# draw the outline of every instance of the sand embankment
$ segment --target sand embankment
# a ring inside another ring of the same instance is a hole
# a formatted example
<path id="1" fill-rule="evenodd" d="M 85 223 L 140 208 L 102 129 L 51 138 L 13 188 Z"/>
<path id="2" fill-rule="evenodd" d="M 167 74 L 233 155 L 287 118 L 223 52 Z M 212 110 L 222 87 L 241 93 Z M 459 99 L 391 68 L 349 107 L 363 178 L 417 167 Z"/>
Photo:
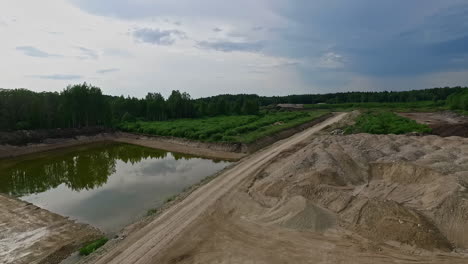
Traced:
<path id="1" fill-rule="evenodd" d="M 343 114 L 273 145 L 244 159 L 208 184 L 195 191 L 185 199 L 172 207 L 142 229 L 132 234 L 114 247 L 106 249 L 106 254 L 94 257 L 92 262 L 103 263 L 290 263 L 468 263 L 468 139 L 458 137 L 375 135 L 361 134 L 345 136 L 320 135 L 319 130 L 341 119 Z"/>
<path id="2" fill-rule="evenodd" d="M 103 234 L 98 230 L 88 225 L 79 224 L 62 216 L 55 214 L 28 203 L 0 194 L 0 263 L 11 264 L 59 263 L 64 258 L 84 244 L 100 237 Z"/>

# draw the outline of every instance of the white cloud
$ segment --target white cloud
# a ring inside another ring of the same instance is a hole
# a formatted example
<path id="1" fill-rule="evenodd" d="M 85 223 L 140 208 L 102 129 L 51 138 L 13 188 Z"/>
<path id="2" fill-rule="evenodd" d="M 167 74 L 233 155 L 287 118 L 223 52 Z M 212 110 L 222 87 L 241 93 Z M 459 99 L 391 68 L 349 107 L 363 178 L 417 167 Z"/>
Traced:
<path id="1" fill-rule="evenodd" d="M 185 33 L 181 31 L 177 30 L 161 30 L 157 28 L 154 29 L 150 28 L 141 28 L 136 30 L 132 32 L 133 37 L 142 42 L 159 45 L 173 45 L 177 39 L 183 38 L 182 39 L 186 37 Z"/>
<path id="2" fill-rule="evenodd" d="M 345 65 L 343 56 L 334 52 L 328 52 L 324 54 L 320 57 L 317 67 L 321 68 L 330 69 L 336 69 L 343 68 Z"/>
<path id="3" fill-rule="evenodd" d="M 263 0 L 256 1 L 244 0 L 233 2 L 214 0 L 203 0 L 203 4 L 194 0 L 169 1 L 87 0 L 16 0 L 12 1 L 0 1 L 1 21 L 9 23 L 0 27 L 2 38 L 0 45 L 1 64 L 0 87 L 11 88 L 21 87 L 37 90 L 62 90 L 68 84 L 79 81 L 85 81 L 101 87 L 106 94 L 143 96 L 148 92 L 158 91 L 167 96 L 173 88 L 189 92 L 193 97 L 208 96 L 223 93 L 258 93 L 264 95 L 342 91 L 348 89 L 377 89 L 398 85 L 410 88 L 422 88 L 437 84 L 460 84 L 464 79 L 458 74 L 443 73 L 436 79 L 435 74 L 375 78 L 367 76 L 358 68 L 373 69 L 375 65 L 386 66 L 386 62 L 374 57 L 372 45 L 380 46 L 379 38 L 373 39 L 371 34 L 355 23 L 355 13 L 344 10 L 339 12 L 350 24 L 350 31 L 340 23 L 332 23 L 331 16 L 322 14 L 334 13 L 333 4 L 326 1 L 300 1 L 296 5 L 285 1 Z M 457 56 L 452 64 L 464 66 L 467 58 Z M 399 32 L 402 22 L 389 24 L 393 32 Z M 347 38 L 358 34 L 369 42 Z M 278 4 L 281 12 L 267 7 Z M 373 32 L 379 36 L 386 36 L 388 32 Z M 397 57 L 393 61 L 400 64 L 401 57 Z M 373 17 L 365 17 L 370 24 Z M 390 53 L 385 49 L 386 56 L 390 59 Z M 409 14 L 401 4 L 400 9 Z M 421 63 L 421 67 L 430 63 Z M 357 7 L 356 12 L 363 11 Z M 454 46 L 463 49 L 462 45 Z"/>
<path id="4" fill-rule="evenodd" d="M 149 18 L 132 20 L 126 20 L 92 15 L 83 11 L 64 0 L 49 0 L 39 1 L 18 0 L 0 2 L 0 9 L 10 16 L 5 19 L 17 18 L 16 22 L 1 28 L 2 37 L 4 41 L 0 42 L 0 55 L 5 63 L 0 64 L 0 87 L 11 88 L 23 87 L 38 91 L 47 90 L 59 91 L 71 83 L 86 81 L 102 88 L 105 94 L 143 96 L 150 91 L 158 91 L 167 96 L 173 88 L 189 92 L 193 97 L 208 96 L 221 93 L 251 93 L 268 94 L 300 92 L 306 89 L 297 73 L 290 69 L 283 72 L 277 69 L 269 69 L 262 75 L 255 74 L 245 65 L 279 65 L 284 62 L 279 58 L 257 53 L 259 44 L 255 47 L 242 44 L 227 47 L 241 52 L 215 52 L 197 47 L 198 42 L 215 43 L 221 36 L 225 42 L 246 43 L 252 37 L 247 35 L 242 38 L 226 36 L 229 32 L 249 30 L 257 26 L 245 21 L 236 22 L 219 20 L 215 18 L 197 19 L 186 17 Z M 57 54 L 64 55 L 50 60 L 45 57 Z M 216 27 L 223 27 L 223 32 L 212 31 Z M 143 45 L 142 41 L 154 43 L 160 45 Z M 258 39 L 253 38 L 251 43 L 257 43 Z M 22 50 L 16 50 L 17 47 L 28 47 Z M 148 29 L 140 35 L 142 29 Z M 140 41 L 135 41 L 136 36 Z"/>

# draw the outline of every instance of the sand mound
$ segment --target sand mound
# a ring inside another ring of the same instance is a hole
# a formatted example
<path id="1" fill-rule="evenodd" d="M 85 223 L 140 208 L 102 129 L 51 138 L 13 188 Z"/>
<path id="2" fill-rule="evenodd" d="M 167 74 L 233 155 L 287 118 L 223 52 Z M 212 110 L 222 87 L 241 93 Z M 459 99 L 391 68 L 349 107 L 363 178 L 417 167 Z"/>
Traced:
<path id="1" fill-rule="evenodd" d="M 335 136 L 325 135 L 314 138 L 279 153 L 270 161 L 244 180 L 242 184 L 217 201 L 216 206 L 202 217 L 158 260 L 162 263 L 377 263 L 468 263 L 468 242 L 468 139 L 454 137 L 377 135 L 359 134 L 346 136 Z"/>
<path id="2" fill-rule="evenodd" d="M 291 228 L 308 226 L 309 217 L 302 216 L 310 214 L 310 206 L 317 206 L 333 213 L 345 227 L 371 240 L 384 243 L 394 241 L 429 250 L 451 251 L 454 247 L 468 248 L 468 203 L 466 185 L 468 174 L 468 142 L 457 138 L 443 139 L 436 137 L 379 136 L 362 134 L 347 136 L 326 136 L 317 138 L 308 145 L 287 158 L 271 164 L 261 172 L 264 177 L 256 180 L 249 190 L 253 198 L 262 205 L 274 207 L 276 212 L 281 211 L 278 204 L 285 208 L 290 200 L 304 199 L 302 212 L 289 213 L 278 218 L 280 223 L 295 223 L 286 226 Z M 334 219 L 333 215 L 326 219 Z"/>

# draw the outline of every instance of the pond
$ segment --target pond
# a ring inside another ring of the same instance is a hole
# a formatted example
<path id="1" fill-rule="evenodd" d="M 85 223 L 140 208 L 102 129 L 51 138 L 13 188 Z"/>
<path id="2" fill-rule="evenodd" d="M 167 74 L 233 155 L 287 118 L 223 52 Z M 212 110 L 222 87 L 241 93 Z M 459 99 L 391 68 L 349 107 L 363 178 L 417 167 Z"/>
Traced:
<path id="1" fill-rule="evenodd" d="M 179 193 L 190 186 L 226 167 L 230 162 L 213 160 L 121 143 L 104 142 L 98 144 L 88 145 L 67 149 L 48 152 L 7 160 L 0 160 L 0 192 L 14 196 L 55 213 L 69 217 L 83 223 L 87 223 L 99 228 L 106 233 L 112 234 L 146 214 L 149 209 L 160 207 L 170 197 Z"/>

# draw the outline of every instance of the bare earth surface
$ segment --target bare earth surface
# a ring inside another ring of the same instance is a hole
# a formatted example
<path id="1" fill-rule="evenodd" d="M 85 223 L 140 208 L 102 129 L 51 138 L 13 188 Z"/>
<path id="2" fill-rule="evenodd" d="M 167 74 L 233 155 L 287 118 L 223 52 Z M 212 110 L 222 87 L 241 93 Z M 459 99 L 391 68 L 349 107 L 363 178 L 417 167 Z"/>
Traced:
<path id="1" fill-rule="evenodd" d="M 362 134 L 346 136 L 319 135 L 320 130 L 343 118 L 346 114 L 338 115 L 318 125 L 277 143 L 243 160 L 171 208 L 139 231 L 134 233 L 92 260 L 93 263 L 180 263 L 468 263 L 468 138 L 428 136 L 422 137 Z"/>
<path id="2" fill-rule="evenodd" d="M 399 113 L 399 115 L 409 118 L 413 119 L 418 122 L 421 123 L 430 125 L 433 124 L 453 124 L 468 123 L 468 117 L 461 116 L 454 113 L 448 112 L 416 112 L 414 113 Z"/>
<path id="3" fill-rule="evenodd" d="M 146 226 L 139 231 L 132 234 L 107 253 L 97 260 L 96 263 L 156 263 L 171 244 L 187 231 L 187 227 L 195 223 L 213 209 L 218 201 L 250 176 L 254 175 L 266 164 L 276 157 L 282 151 L 286 150 L 291 146 L 297 144 L 306 139 L 323 128 L 343 118 L 347 114 L 338 114 L 322 123 L 284 140 L 277 142 L 263 151 L 254 154 L 244 159 L 240 163 L 219 176 L 208 184 L 198 189 L 181 202 L 173 206 L 162 215 Z"/>
<path id="4" fill-rule="evenodd" d="M 445 137 L 453 136 L 468 137 L 468 117 L 449 112 L 436 112 L 426 113 L 422 112 L 418 113 L 398 113 L 402 116 L 413 119 L 419 123 L 425 124 L 429 126 L 432 130 L 433 134 Z"/>
<path id="5" fill-rule="evenodd" d="M 0 195 L 0 263 L 30 264 L 39 263 L 57 263 L 84 243 L 91 241 L 97 238 L 101 235 L 100 231 L 87 225 L 79 224 L 64 217 L 54 214 L 28 203 L 2 195 Z"/>

